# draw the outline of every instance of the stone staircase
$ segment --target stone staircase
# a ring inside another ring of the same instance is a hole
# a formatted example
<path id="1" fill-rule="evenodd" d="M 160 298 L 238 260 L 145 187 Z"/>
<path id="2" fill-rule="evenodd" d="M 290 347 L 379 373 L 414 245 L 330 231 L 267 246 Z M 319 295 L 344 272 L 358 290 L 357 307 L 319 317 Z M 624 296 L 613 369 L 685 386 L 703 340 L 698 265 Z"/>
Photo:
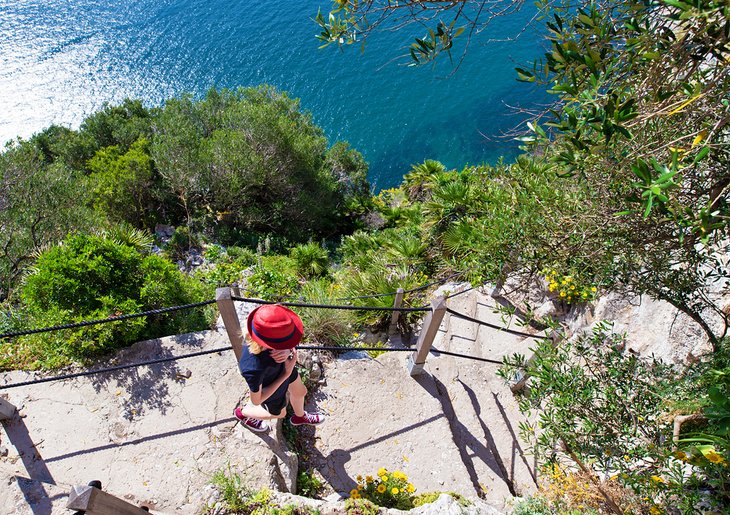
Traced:
<path id="1" fill-rule="evenodd" d="M 374 474 L 379 467 L 403 470 L 420 491 L 454 491 L 471 497 L 477 495 L 503 510 L 513 496 L 529 493 L 536 488 L 535 466 L 518 437 L 518 426 L 523 419 L 511 390 L 495 374 L 498 365 L 444 355 L 429 355 L 422 375 L 411 379 L 405 367 L 406 353 L 390 352 L 372 360 L 362 355 L 357 359 L 336 360 L 327 369 L 327 385 L 320 389 L 317 400 L 318 408 L 330 413 L 331 421 L 317 429 L 314 436 L 319 458 L 315 457 L 313 465 L 337 491 L 348 492 L 356 485 L 353 479 L 358 475 Z M 497 331 L 446 313 L 433 346 L 441 350 L 496 360 L 515 352 L 527 354 L 534 340 Z M 494 311 L 495 301 L 486 294 L 472 290 L 447 300 L 447 306 L 457 312 L 503 327 L 505 322 Z"/>

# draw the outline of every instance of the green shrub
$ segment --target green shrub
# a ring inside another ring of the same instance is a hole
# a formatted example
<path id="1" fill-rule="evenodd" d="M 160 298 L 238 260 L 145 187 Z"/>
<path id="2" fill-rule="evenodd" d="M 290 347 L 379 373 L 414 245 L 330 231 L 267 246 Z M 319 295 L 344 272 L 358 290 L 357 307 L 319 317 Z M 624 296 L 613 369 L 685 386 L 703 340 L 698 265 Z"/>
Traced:
<path id="1" fill-rule="evenodd" d="M 366 499 L 360 498 L 353 498 L 351 497 L 345 501 L 345 509 L 347 515 L 378 515 L 379 509 L 377 505 Z"/>
<path id="2" fill-rule="evenodd" d="M 351 310 L 303 308 L 298 311 L 304 323 L 306 340 L 318 344 L 328 346 L 347 346 L 351 341 L 353 316 Z M 301 295 L 309 304 L 319 304 L 334 305 L 338 304 L 337 298 L 337 291 L 334 284 L 325 279 L 307 282 L 302 288 Z"/>
<path id="3" fill-rule="evenodd" d="M 292 259 L 285 256 L 263 256 L 258 264 L 254 267 L 252 275 L 248 279 L 248 289 L 252 294 L 267 300 L 279 300 L 291 297 L 299 288 L 299 283 L 296 271 L 296 267 L 295 263 Z"/>
<path id="4" fill-rule="evenodd" d="M 170 259 L 175 260 L 183 259 L 188 251 L 192 248 L 199 247 L 201 243 L 199 236 L 194 233 L 188 226 L 181 226 L 176 228 L 171 238 L 164 247 L 165 253 Z"/>
<path id="5" fill-rule="evenodd" d="M 26 280 L 21 293 L 22 304 L 17 308 L 26 318 L 25 326 L 36 328 L 104 318 L 197 302 L 212 297 L 212 289 L 181 273 L 172 263 L 157 255 L 146 255 L 137 248 L 115 241 L 109 234 L 89 235 L 76 234 L 40 254 Z M 133 343 L 141 339 L 200 330 L 208 327 L 213 308 L 197 308 L 60 331 L 23 336 L 0 344 L 2 367 L 54 368 L 75 361 L 81 361 Z"/>
<path id="6" fill-rule="evenodd" d="M 320 479 L 310 470 L 299 470 L 297 478 L 297 494 L 303 496 L 313 498 L 317 498 L 324 485 Z"/>
<path id="7" fill-rule="evenodd" d="M 416 507 L 435 502 L 442 494 L 446 494 L 455 499 L 460 506 L 467 507 L 471 505 L 471 502 L 462 495 L 455 492 L 450 491 L 448 492 L 431 492 L 420 494 L 414 497 L 414 502 L 413 500 L 414 507 Z"/>
<path id="8" fill-rule="evenodd" d="M 327 251 L 318 244 L 311 242 L 310 243 L 298 245 L 291 249 L 290 256 L 296 263 L 297 269 L 300 275 L 306 278 L 311 278 L 321 276 L 326 273 L 328 268 L 329 258 Z"/>
<path id="9" fill-rule="evenodd" d="M 199 268 L 195 270 L 194 275 L 204 282 L 218 286 L 228 286 L 241 280 L 243 271 L 255 264 L 259 257 L 251 250 L 239 247 L 231 247 L 225 249 L 219 245 L 211 245 L 205 252 L 205 258 L 213 262 L 212 266 L 206 269 Z"/>

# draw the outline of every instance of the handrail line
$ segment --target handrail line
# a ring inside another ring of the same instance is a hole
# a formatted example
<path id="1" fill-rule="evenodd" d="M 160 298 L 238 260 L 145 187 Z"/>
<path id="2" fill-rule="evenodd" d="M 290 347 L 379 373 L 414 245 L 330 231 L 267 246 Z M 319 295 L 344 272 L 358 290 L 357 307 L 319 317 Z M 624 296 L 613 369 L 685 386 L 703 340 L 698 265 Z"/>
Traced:
<path id="1" fill-rule="evenodd" d="M 462 319 L 498 330 L 504 332 L 516 335 L 530 338 L 541 339 L 549 339 L 545 336 L 535 335 L 514 330 L 502 327 L 483 321 L 477 319 L 461 313 L 455 311 L 450 308 L 447 308 L 446 311 L 452 315 Z"/>
<path id="2" fill-rule="evenodd" d="M 151 310 L 145 312 L 115 316 L 102 319 L 91 320 L 54 326 L 43 328 L 11 332 L 0 334 L 0 339 L 26 335 L 42 333 L 75 328 L 99 324 L 120 321 L 147 316 L 165 313 L 185 309 L 189 309 L 216 303 L 214 299 L 200 302 L 183 305 Z"/>
<path id="3" fill-rule="evenodd" d="M 145 361 L 80 372 L 65 374 L 8 384 L 0 386 L 0 390 L 69 379 L 117 371 L 132 368 L 162 363 L 233 350 L 231 346 L 218 348 L 181 355 L 161 358 Z M 413 352 L 412 348 L 355 347 L 325 346 L 317 346 L 299 345 L 296 349 L 305 350 L 346 351 L 356 351 Z M 432 353 L 464 358 L 479 361 L 500 364 L 503 362 L 478 357 L 454 353 L 433 348 Z"/>
<path id="4" fill-rule="evenodd" d="M 361 311 L 408 312 L 422 312 L 431 310 L 430 306 L 406 308 L 384 307 L 361 306 L 341 305 L 312 304 L 292 302 L 286 302 L 268 301 L 261 299 L 232 296 L 231 299 L 235 301 L 247 302 L 261 304 L 279 304 L 285 306 L 305 308 L 330 309 L 353 310 Z"/>

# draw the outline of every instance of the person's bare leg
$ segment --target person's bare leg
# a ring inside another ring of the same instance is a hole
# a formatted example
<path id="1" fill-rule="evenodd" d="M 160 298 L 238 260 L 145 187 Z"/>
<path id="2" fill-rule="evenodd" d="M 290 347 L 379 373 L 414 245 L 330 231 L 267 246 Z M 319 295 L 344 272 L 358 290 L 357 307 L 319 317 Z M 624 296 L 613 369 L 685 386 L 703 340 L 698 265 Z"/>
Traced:
<path id="1" fill-rule="evenodd" d="M 286 414 L 286 410 L 282 409 L 278 415 L 273 415 L 266 410 L 263 406 L 257 406 L 249 403 L 239 409 L 244 417 L 249 417 L 261 420 L 267 420 L 283 418 Z"/>
<path id="2" fill-rule="evenodd" d="M 290 395 L 289 397 L 289 401 L 293 409 L 296 416 L 300 417 L 304 416 L 304 403 L 307 390 L 299 376 L 289 386 L 288 391 Z"/>

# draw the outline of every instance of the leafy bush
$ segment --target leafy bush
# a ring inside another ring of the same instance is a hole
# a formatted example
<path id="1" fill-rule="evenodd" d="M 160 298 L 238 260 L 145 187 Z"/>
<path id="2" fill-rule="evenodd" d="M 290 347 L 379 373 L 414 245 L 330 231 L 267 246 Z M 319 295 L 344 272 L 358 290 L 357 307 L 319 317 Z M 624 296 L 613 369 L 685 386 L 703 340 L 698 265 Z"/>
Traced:
<path id="1" fill-rule="evenodd" d="M 686 513 L 692 513 L 701 502 L 722 510 L 728 507 L 726 459 L 721 453 L 688 439 L 685 450 L 677 454 L 673 448 L 671 421 L 686 397 L 696 404 L 703 402 L 692 370 L 682 371 L 655 360 L 645 360 L 626 350 L 623 336 L 611 333 L 608 323 L 599 323 L 591 334 L 553 346 L 552 342 L 542 341 L 536 346 L 534 360 L 528 363 L 518 356 L 505 359 L 506 366 L 499 374 L 509 378 L 516 368 L 522 368 L 531 378 L 529 392 L 521 399 L 519 407 L 525 414 L 538 409 L 540 413 L 536 424 L 520 423 L 520 432 L 538 458 L 552 467 L 570 459 L 582 470 L 609 476 L 610 481 L 635 493 L 638 498 L 645 499 L 642 509 L 656 513 L 676 506 Z M 565 474 L 561 468 L 552 468 L 555 477 Z M 613 500 L 627 501 L 623 494 Z M 720 446 L 721 439 L 713 442 Z"/>
<path id="2" fill-rule="evenodd" d="M 320 479 L 310 470 L 299 470 L 297 477 L 297 494 L 303 496 L 313 498 L 317 498 L 324 485 Z"/>
<path id="3" fill-rule="evenodd" d="M 27 318 L 26 324 L 31 327 L 43 327 L 103 318 L 192 303 L 212 297 L 212 291 L 197 281 L 180 273 L 174 265 L 157 255 L 147 255 L 135 247 L 116 241 L 107 234 L 93 235 L 76 234 L 40 254 L 25 282 L 21 295 L 22 305 L 18 308 Z M 4 367 L 54 368 L 71 362 L 84 360 L 143 339 L 204 329 L 209 326 L 211 309 L 196 308 L 61 331 L 24 336 L 1 344 Z"/>
<path id="4" fill-rule="evenodd" d="M 305 336 L 307 340 L 325 346 L 337 345 L 344 346 L 349 345 L 352 332 L 351 325 L 353 321 L 351 311 L 332 309 L 303 308 L 299 310 L 305 327 Z M 301 293 L 307 303 L 334 305 L 338 304 L 336 285 L 324 279 L 307 282 L 302 288 Z"/>
<path id="5" fill-rule="evenodd" d="M 328 235 L 351 225 L 347 210 L 348 200 L 368 189 L 361 158 L 356 152 L 339 146 L 328 154 L 327 141 L 320 128 L 313 124 L 309 114 L 300 110 L 299 102 L 267 85 L 257 88 L 230 90 L 210 90 L 203 99 L 196 101 L 189 95 L 167 101 L 155 118 L 151 154 L 167 189 L 184 208 L 188 221 L 206 218 L 212 222 L 212 213 L 227 213 L 230 219 L 224 224 L 258 233 L 273 232 L 301 242 L 315 235 Z"/>
<path id="6" fill-rule="evenodd" d="M 253 251 L 239 247 L 230 247 L 226 249 L 219 245 L 211 245 L 206 250 L 204 254 L 205 258 L 213 262 L 212 266 L 206 269 L 199 268 L 195 270 L 194 275 L 203 281 L 218 286 L 229 286 L 242 280 L 243 271 L 256 264 L 258 257 Z"/>
<path id="7" fill-rule="evenodd" d="M 327 251 L 318 244 L 311 241 L 310 243 L 298 245 L 291 249 L 290 256 L 296 263 L 297 269 L 300 275 L 306 278 L 311 278 L 321 276 L 326 273 L 328 268 L 329 258 Z"/>
<path id="8" fill-rule="evenodd" d="M 140 228 L 153 227 L 158 219 L 155 215 L 160 201 L 156 191 L 159 187 L 159 177 L 154 173 L 152 160 L 149 151 L 149 141 L 142 138 L 132 144 L 125 154 L 117 145 L 100 149 L 88 163 L 88 167 L 91 171 L 88 181 L 96 209 L 113 223 L 126 222 Z"/>
<path id="9" fill-rule="evenodd" d="M 386 468 L 380 468 L 376 477 L 370 476 L 363 477 L 358 475 L 357 480 L 357 487 L 350 492 L 350 497 L 356 499 L 363 498 L 379 506 L 404 510 L 408 510 L 414 507 L 413 498 L 413 494 L 416 489 L 408 480 L 407 475 L 400 471 L 389 472 Z"/>
<path id="10" fill-rule="evenodd" d="M 248 290 L 254 295 L 266 300 L 279 300 L 289 298 L 299 289 L 299 284 L 298 277 L 296 273 L 296 264 L 292 259 L 285 256 L 278 256 L 264 256 L 260 258 L 260 263 L 255 266 L 252 273 L 248 279 Z"/>

